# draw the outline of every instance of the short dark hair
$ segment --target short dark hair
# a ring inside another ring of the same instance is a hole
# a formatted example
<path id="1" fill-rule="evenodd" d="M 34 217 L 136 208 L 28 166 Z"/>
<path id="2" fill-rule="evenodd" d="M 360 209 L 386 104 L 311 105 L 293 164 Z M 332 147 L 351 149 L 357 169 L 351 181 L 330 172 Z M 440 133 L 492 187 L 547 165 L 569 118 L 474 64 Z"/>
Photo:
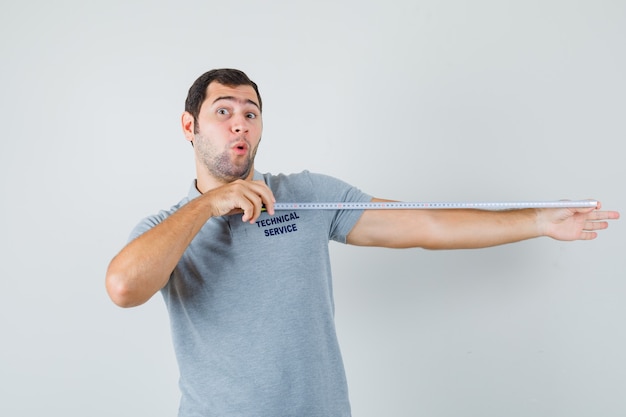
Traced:
<path id="1" fill-rule="evenodd" d="M 192 85 L 189 90 L 185 103 L 185 110 L 194 116 L 194 121 L 197 121 L 202 104 L 206 97 L 207 89 L 210 83 L 214 81 L 218 82 L 223 85 L 234 87 L 242 85 L 249 85 L 253 87 L 256 93 L 259 103 L 259 108 L 262 112 L 262 103 L 257 84 L 250 79 L 244 72 L 236 69 L 223 68 L 221 69 L 214 69 L 207 72 L 200 76 Z"/>

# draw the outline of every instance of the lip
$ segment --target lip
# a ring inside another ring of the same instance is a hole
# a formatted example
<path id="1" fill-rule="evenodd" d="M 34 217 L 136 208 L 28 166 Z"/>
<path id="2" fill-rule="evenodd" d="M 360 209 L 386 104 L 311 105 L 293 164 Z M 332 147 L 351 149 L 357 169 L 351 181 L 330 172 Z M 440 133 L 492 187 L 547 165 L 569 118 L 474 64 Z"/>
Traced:
<path id="1" fill-rule="evenodd" d="M 248 153 L 249 145 L 244 141 L 239 141 L 232 145 L 231 149 L 233 150 L 235 154 L 240 155 L 245 155 Z"/>

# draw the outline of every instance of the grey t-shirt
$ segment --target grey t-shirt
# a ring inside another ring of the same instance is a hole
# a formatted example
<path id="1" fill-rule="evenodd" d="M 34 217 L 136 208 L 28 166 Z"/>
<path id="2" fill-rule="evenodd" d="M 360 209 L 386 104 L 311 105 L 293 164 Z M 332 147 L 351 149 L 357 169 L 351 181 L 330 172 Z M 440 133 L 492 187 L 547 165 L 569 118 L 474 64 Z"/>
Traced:
<path id="1" fill-rule="evenodd" d="M 350 416 L 350 408 L 346 380 L 334 324 L 334 305 L 328 244 L 329 240 L 345 243 L 346 237 L 363 212 L 358 210 L 297 210 L 277 211 L 273 217 L 264 212 L 254 225 L 242 222 L 241 215 L 225 216 L 209 219 L 184 253 L 162 293 L 169 312 L 174 346 L 180 370 L 181 399 L 179 416 L 264 416 L 271 417 L 290 416 L 307 417 Z M 255 174 L 255 179 L 263 179 L 273 192 L 278 202 L 362 202 L 371 200 L 370 196 L 336 178 L 305 172 L 289 175 Z M 143 220 L 133 231 L 132 239 L 160 222 L 190 200 L 199 196 L 194 183 L 188 197 L 172 208 Z"/>

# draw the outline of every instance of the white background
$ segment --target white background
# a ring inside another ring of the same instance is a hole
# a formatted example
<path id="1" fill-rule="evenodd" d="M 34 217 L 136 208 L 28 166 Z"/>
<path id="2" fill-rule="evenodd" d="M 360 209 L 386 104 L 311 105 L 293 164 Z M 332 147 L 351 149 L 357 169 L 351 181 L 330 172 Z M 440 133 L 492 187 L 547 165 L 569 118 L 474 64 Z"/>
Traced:
<path id="1" fill-rule="evenodd" d="M 0 416 L 174 416 L 178 405 L 177 372 L 164 305 L 159 295 L 140 308 L 123 310 L 110 303 L 104 289 L 105 269 L 139 219 L 180 201 L 194 176 L 191 146 L 184 140 L 178 123 L 188 88 L 199 74 L 216 67 L 239 67 L 259 84 L 264 102 L 264 136 L 255 167 L 276 173 L 309 170 L 337 176 L 378 197 L 415 201 L 600 199 L 606 209 L 625 209 L 623 143 L 626 136 L 626 3 L 622 1 L 464 1 L 460 0 L 320 1 L 48 1 L 3 2 L 0 11 L 0 255 Z M 622 416 L 626 414 L 625 262 L 623 225 L 618 220 L 594 242 L 564 243 L 541 239 L 486 250 L 438 252 L 347 247 L 332 243 L 338 330 L 345 358 L 354 416 Z"/>

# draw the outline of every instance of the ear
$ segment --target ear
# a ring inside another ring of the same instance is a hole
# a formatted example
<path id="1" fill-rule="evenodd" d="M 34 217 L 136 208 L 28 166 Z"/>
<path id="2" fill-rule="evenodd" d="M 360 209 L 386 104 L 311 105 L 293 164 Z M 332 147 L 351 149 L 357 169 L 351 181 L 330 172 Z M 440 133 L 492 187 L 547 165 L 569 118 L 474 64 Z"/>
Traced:
<path id="1" fill-rule="evenodd" d="M 195 123 L 193 115 L 186 111 L 182 114 L 181 121 L 182 127 L 186 140 L 187 140 L 193 143 L 195 136 Z"/>

